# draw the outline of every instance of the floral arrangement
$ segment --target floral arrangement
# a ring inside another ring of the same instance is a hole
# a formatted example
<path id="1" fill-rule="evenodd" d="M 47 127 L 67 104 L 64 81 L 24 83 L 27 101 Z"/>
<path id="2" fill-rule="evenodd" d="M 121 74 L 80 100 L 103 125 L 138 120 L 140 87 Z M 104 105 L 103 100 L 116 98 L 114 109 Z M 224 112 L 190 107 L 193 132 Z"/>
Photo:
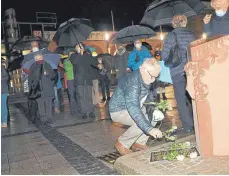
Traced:
<path id="1" fill-rule="evenodd" d="M 195 147 L 192 147 L 190 142 L 183 142 L 181 143 L 175 143 L 171 145 L 168 151 L 153 152 L 151 156 L 151 161 L 167 160 L 170 161 L 177 160 L 182 161 L 186 158 L 195 159 L 199 155 Z"/>
<path id="2" fill-rule="evenodd" d="M 174 142 L 176 140 L 176 136 L 173 134 L 175 134 L 177 130 L 177 126 L 173 126 L 172 128 L 164 132 L 163 131 L 163 136 L 164 136 L 166 141 L 169 142 Z"/>

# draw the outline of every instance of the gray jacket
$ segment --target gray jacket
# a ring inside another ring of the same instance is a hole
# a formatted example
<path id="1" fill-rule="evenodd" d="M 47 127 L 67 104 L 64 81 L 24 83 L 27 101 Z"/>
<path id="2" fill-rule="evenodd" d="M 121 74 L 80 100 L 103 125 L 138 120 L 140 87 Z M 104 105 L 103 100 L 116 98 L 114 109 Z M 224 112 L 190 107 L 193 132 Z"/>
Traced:
<path id="1" fill-rule="evenodd" d="M 177 28 L 172 31 L 173 32 L 176 34 L 178 43 L 181 50 L 182 59 L 182 63 L 178 66 L 174 68 L 171 68 L 170 71 L 172 77 L 178 75 L 184 75 L 184 67 L 187 62 L 188 62 L 187 55 L 187 48 L 190 43 L 196 39 L 194 33 L 185 28 Z M 175 37 L 173 33 L 169 33 L 166 37 L 164 43 L 163 49 L 161 53 L 161 56 L 162 60 L 166 61 L 167 60 L 169 56 L 170 50 L 175 48 L 176 42 Z"/>
<path id="2" fill-rule="evenodd" d="M 144 84 L 139 70 L 130 73 L 121 79 L 120 80 L 113 94 L 109 103 L 109 110 L 111 113 L 114 112 L 118 112 L 123 110 L 127 110 L 132 118 L 138 126 L 144 133 L 148 134 L 149 132 L 153 127 L 150 122 L 146 119 L 141 109 L 141 107 L 140 103 L 142 99 L 143 98 L 148 95 L 150 87 L 150 84 L 149 86 Z"/>
<path id="3" fill-rule="evenodd" d="M 1 66 L 1 94 L 6 94 L 7 93 L 8 95 L 9 91 L 9 75 L 7 71 L 4 66 Z"/>

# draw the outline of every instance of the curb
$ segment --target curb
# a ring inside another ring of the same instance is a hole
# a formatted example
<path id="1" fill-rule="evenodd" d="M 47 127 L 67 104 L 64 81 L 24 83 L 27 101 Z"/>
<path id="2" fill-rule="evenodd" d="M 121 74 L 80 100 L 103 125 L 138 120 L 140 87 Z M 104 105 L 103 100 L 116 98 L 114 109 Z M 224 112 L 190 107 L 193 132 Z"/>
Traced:
<path id="1" fill-rule="evenodd" d="M 145 151 L 141 151 L 132 153 L 121 157 L 117 159 L 115 163 L 114 164 L 114 169 L 119 173 L 123 175 L 140 175 L 145 174 L 141 172 L 140 168 L 138 168 L 134 167 L 135 160 L 139 159 L 137 157 L 141 155 L 146 154 L 150 156 L 150 153 L 153 151 L 157 150 L 161 148 L 168 147 L 171 143 L 169 142 L 164 144 L 163 144 L 155 146 L 156 147 L 151 147 L 151 148 Z M 195 139 L 195 135 L 189 135 L 191 136 L 187 136 L 179 139 L 175 142 L 184 142 L 188 140 L 192 140 Z M 143 164 L 145 163 L 143 162 L 142 162 Z M 141 163 L 141 160 L 140 161 Z"/>

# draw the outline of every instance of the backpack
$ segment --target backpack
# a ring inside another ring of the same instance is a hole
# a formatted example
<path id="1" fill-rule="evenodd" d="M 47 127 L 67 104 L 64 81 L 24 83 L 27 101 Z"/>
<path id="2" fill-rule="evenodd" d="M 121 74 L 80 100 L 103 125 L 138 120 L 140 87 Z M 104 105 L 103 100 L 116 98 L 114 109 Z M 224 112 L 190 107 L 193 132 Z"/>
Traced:
<path id="1" fill-rule="evenodd" d="M 182 61 L 182 56 L 178 42 L 177 38 L 177 34 L 176 36 L 175 32 L 172 32 L 175 38 L 175 42 L 176 44 L 174 48 L 175 49 L 171 49 L 167 60 L 166 60 L 164 64 L 165 64 L 165 66 L 170 68 L 174 68 L 180 65 Z"/>

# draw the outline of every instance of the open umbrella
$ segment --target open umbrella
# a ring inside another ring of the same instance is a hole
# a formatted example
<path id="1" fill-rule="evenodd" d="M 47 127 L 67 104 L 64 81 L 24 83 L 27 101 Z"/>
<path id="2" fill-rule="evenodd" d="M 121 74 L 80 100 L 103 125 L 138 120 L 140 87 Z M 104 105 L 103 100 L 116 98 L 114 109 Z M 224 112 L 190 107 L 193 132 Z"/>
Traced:
<path id="1" fill-rule="evenodd" d="M 61 58 L 59 54 L 55 53 L 52 52 L 46 49 L 44 50 L 39 50 L 41 51 L 31 53 L 24 56 L 24 59 L 22 63 L 22 68 L 25 69 L 30 69 L 30 68 L 33 63 L 35 63 L 35 57 L 38 55 L 42 55 L 43 58 L 45 62 L 47 62 L 52 68 L 53 69 L 57 69 Z"/>
<path id="2" fill-rule="evenodd" d="M 46 48 L 48 45 L 48 41 L 45 39 L 41 37 L 37 36 L 25 36 L 21 38 L 16 41 L 13 45 L 10 50 L 10 52 L 13 50 L 27 50 L 31 49 L 31 42 L 35 41 L 38 42 L 40 48 Z"/>
<path id="3" fill-rule="evenodd" d="M 69 52 L 74 50 L 74 48 L 70 46 L 61 46 L 63 47 L 59 47 L 55 50 L 55 54 L 56 53 L 64 55 L 67 55 Z"/>
<path id="4" fill-rule="evenodd" d="M 130 44 L 129 44 L 125 46 L 126 50 L 129 51 L 133 51 L 134 47 L 134 43 Z M 148 50 L 152 50 L 152 46 L 146 42 L 142 42 L 142 45 L 146 47 Z"/>
<path id="5" fill-rule="evenodd" d="M 9 62 L 7 70 L 10 72 L 12 72 L 14 70 L 20 69 L 21 68 L 21 64 L 23 61 L 24 57 L 25 56 L 21 55 L 19 57 L 15 59 L 11 62 Z"/>
<path id="6" fill-rule="evenodd" d="M 127 43 L 132 43 L 139 39 L 144 39 L 149 38 L 155 35 L 156 33 L 151 29 L 147 27 L 139 25 L 134 25 L 127 27 L 119 31 L 118 33 L 113 40 L 114 43 L 120 43 L 118 44 Z"/>
<path id="7" fill-rule="evenodd" d="M 91 21 L 87 19 L 85 19 L 71 18 L 71 19 L 61 24 L 54 37 L 53 38 L 53 39 L 59 47 L 66 46 L 70 46 L 72 47 L 87 39 L 92 31 L 94 30 L 91 24 Z"/>
<path id="8" fill-rule="evenodd" d="M 140 23 L 141 25 L 145 25 L 150 26 L 153 28 L 160 26 L 167 25 L 171 25 L 172 21 L 174 15 L 181 14 L 186 15 L 184 16 L 190 17 L 194 16 L 200 13 L 205 7 L 205 5 L 199 0 L 157 0 L 150 4 L 150 5 L 146 10 L 143 18 Z"/>

